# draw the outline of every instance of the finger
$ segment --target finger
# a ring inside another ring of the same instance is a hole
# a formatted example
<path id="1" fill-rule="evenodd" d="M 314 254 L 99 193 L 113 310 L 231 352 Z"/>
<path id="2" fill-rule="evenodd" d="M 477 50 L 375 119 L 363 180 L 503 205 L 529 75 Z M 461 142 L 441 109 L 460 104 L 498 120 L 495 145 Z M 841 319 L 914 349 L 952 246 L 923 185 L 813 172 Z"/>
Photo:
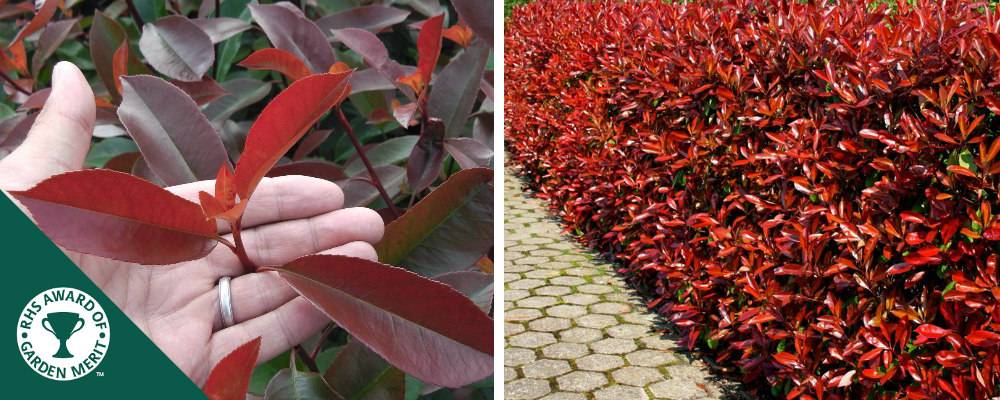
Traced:
<path id="1" fill-rule="evenodd" d="M 235 323 L 239 324 L 258 317 L 277 308 L 295 298 L 298 294 L 275 272 L 265 272 L 239 276 L 233 279 L 231 285 L 231 297 Z M 377 256 L 372 245 L 366 242 L 352 242 L 344 245 L 335 247 L 324 251 L 319 254 L 342 255 L 373 260 L 377 260 Z M 217 313 L 213 326 L 213 332 L 222 329 L 222 322 L 221 315 Z M 217 289 L 206 294 L 214 305 L 218 300 Z"/>
<path id="2" fill-rule="evenodd" d="M 0 181 L 7 190 L 18 190 L 27 189 L 50 176 L 69 171 L 81 169 L 88 151 L 96 117 L 96 109 L 93 93 L 86 79 L 77 67 L 70 62 L 60 62 L 54 67 L 52 79 L 52 90 L 42 110 L 23 143 L 0 163 Z"/>
<path id="3" fill-rule="evenodd" d="M 211 358 L 213 365 L 235 348 L 256 338 L 261 337 L 261 346 L 257 364 L 263 363 L 286 351 L 315 334 L 331 320 L 303 297 L 296 297 L 273 311 L 245 322 L 220 331 L 213 335 L 211 342 Z"/>
<path id="4" fill-rule="evenodd" d="M 281 265 L 302 256 L 316 253 L 351 242 L 360 241 L 376 244 L 383 236 L 384 224 L 377 212 L 366 208 L 346 208 L 308 218 L 278 222 L 243 231 L 241 236 L 249 258 L 258 265 Z M 227 247 L 219 246 L 208 256 L 209 264 L 213 265 L 217 277 L 239 275 L 242 269 L 237 257 Z"/>
<path id="5" fill-rule="evenodd" d="M 252 196 L 245 212 L 242 223 L 245 228 L 286 220 L 311 217 L 342 208 L 344 203 L 344 195 L 339 186 L 332 182 L 318 178 L 290 175 L 263 179 Z M 198 192 L 203 191 L 213 194 L 215 181 L 200 181 L 168 188 L 173 193 L 188 200 L 198 203 Z M 219 231 L 226 234 L 230 230 L 227 223 L 219 222 Z"/>

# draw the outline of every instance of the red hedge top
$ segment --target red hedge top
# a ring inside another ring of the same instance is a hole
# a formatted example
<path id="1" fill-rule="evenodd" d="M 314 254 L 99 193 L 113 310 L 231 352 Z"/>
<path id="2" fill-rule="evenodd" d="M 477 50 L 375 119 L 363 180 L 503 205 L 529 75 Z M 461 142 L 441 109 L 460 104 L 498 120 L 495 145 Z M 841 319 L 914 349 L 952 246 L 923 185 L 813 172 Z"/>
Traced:
<path id="1" fill-rule="evenodd" d="M 817 2 L 726 0 L 671 5 L 660 2 L 548 0 L 517 9 L 506 26 L 506 135 L 512 159 L 588 245 L 616 255 L 635 284 L 655 297 L 649 304 L 680 328 L 689 347 L 702 347 L 718 366 L 743 377 L 757 394 L 793 398 L 981 398 L 1000 395 L 1000 274 L 997 269 L 1000 228 L 997 194 L 1000 117 L 1000 17 L 983 3 L 918 1 L 914 7 Z"/>

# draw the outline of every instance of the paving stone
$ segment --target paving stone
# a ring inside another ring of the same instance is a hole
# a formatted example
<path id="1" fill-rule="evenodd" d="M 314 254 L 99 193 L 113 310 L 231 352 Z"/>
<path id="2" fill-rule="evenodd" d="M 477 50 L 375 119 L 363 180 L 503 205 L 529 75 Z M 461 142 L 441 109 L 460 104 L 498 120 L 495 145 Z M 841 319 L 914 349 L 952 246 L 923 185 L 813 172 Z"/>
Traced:
<path id="1" fill-rule="evenodd" d="M 547 249 L 542 249 L 538 250 L 532 251 L 532 255 L 536 256 L 551 257 L 558 256 L 564 254 L 564 251 L 559 250 Z"/>
<path id="2" fill-rule="evenodd" d="M 542 348 L 542 354 L 546 357 L 554 359 L 559 359 L 572 360 L 588 354 L 589 351 L 586 345 L 575 343 L 556 343 Z"/>
<path id="3" fill-rule="evenodd" d="M 575 254 L 566 254 L 557 256 L 553 259 L 557 261 L 574 262 L 578 262 L 587 261 L 589 258 L 583 255 Z"/>
<path id="4" fill-rule="evenodd" d="M 652 395 L 658 398 L 668 398 L 674 400 L 693 400 L 709 398 L 709 393 L 692 382 L 679 379 L 669 379 L 650 385 L 648 388 Z"/>
<path id="5" fill-rule="evenodd" d="M 570 287 L 565 286 L 549 285 L 534 289 L 534 293 L 537 295 L 558 296 L 563 296 L 573 292 Z M 563 301 L 568 302 L 564 296 Z M 506 297 L 506 291 L 505 293 L 505 299 Z"/>
<path id="6" fill-rule="evenodd" d="M 525 331 L 526 329 L 523 324 L 517 323 L 511 323 L 505 322 L 504 327 L 504 336 L 511 336 Z"/>
<path id="7" fill-rule="evenodd" d="M 590 328 L 601 329 L 617 324 L 618 322 L 613 316 L 601 314 L 586 314 L 573 319 L 577 325 Z M 547 312 L 551 315 L 551 309 Z"/>
<path id="8" fill-rule="evenodd" d="M 539 400 L 586 400 L 586 397 L 582 394 L 578 393 L 564 392 L 557 392 L 547 395 Z M 624 400 L 623 398 L 618 400 Z"/>
<path id="9" fill-rule="evenodd" d="M 598 296 L 590 294 L 577 293 L 577 294 L 568 295 L 561 298 L 566 303 L 581 305 L 588 305 L 596 303 L 601 300 Z"/>
<path id="10" fill-rule="evenodd" d="M 651 383 L 659 381 L 664 378 L 663 374 L 658 370 L 653 368 L 636 366 L 629 366 L 613 371 L 612 376 L 616 382 L 635 386 L 645 386 Z"/>
<path id="11" fill-rule="evenodd" d="M 504 274 L 504 282 L 507 283 L 518 280 L 523 278 L 518 274 L 514 273 L 509 273 L 509 272 Z"/>
<path id="12" fill-rule="evenodd" d="M 516 369 L 509 367 L 504 367 L 504 381 L 507 382 L 520 378 L 519 377 Z"/>
<path id="13" fill-rule="evenodd" d="M 555 377 L 567 373 L 572 369 L 568 361 L 559 360 L 541 359 L 526 365 L 522 366 L 521 369 L 525 377 L 532 378 L 540 378 L 545 379 Z"/>
<path id="14" fill-rule="evenodd" d="M 554 260 L 549 257 L 544 257 L 531 256 L 523 258 L 513 261 L 517 265 L 536 265 L 545 263 Z"/>
<path id="15" fill-rule="evenodd" d="M 659 350 L 676 350 L 680 347 L 675 343 L 667 339 L 662 338 L 657 335 L 639 338 L 640 345 L 641 344 L 646 348 L 654 349 Z"/>
<path id="16" fill-rule="evenodd" d="M 579 327 L 575 327 L 558 333 L 559 340 L 563 342 L 580 343 L 587 343 L 595 341 L 604 337 L 603 333 L 599 330 L 591 328 Z"/>
<path id="17" fill-rule="evenodd" d="M 574 267 L 572 264 L 565 262 L 551 261 L 536 266 L 534 267 L 555 270 L 563 270 Z"/>
<path id="18" fill-rule="evenodd" d="M 619 385 L 616 385 L 605 388 L 599 390 L 594 393 L 595 400 L 645 400 L 649 398 L 643 389 L 639 387 Z"/>
<path id="19" fill-rule="evenodd" d="M 532 331 L 545 332 L 554 332 L 570 328 L 571 325 L 570 320 L 562 318 L 550 317 L 540 318 L 529 323 L 528 326 Z"/>
<path id="20" fill-rule="evenodd" d="M 613 338 L 606 338 L 588 345 L 596 352 L 606 354 L 626 354 L 636 349 L 637 347 L 634 341 L 630 340 Z"/>
<path id="21" fill-rule="evenodd" d="M 514 282 L 508 283 L 507 286 L 512 289 L 532 289 L 544 285 L 545 283 L 544 281 L 535 279 L 523 279 Z"/>
<path id="22" fill-rule="evenodd" d="M 641 325 L 629 324 L 619 324 L 605 329 L 605 332 L 612 337 L 624 339 L 635 339 L 646 336 L 650 334 L 650 328 Z"/>
<path id="23" fill-rule="evenodd" d="M 627 322 L 635 324 L 645 325 L 647 326 L 652 324 L 655 320 L 656 316 L 648 313 L 635 312 L 622 315 L 622 319 Z"/>
<path id="24" fill-rule="evenodd" d="M 597 269 L 588 267 L 577 267 L 573 268 L 567 269 L 563 271 L 565 274 L 570 275 L 584 277 L 592 276 L 596 275 L 600 273 Z"/>
<path id="25" fill-rule="evenodd" d="M 523 252 L 528 253 L 539 249 L 539 246 L 535 245 L 523 244 L 515 246 L 509 247 L 506 249 L 517 252 Z M 518 240 L 518 243 L 523 243 L 523 240 L 527 240 L 528 238 Z"/>
<path id="26" fill-rule="evenodd" d="M 518 307 L 527 308 L 544 308 L 555 304 L 559 301 L 555 297 L 543 296 L 533 296 L 517 301 L 516 303 Z"/>
<path id="27" fill-rule="evenodd" d="M 577 286 L 577 290 L 580 292 L 594 294 L 603 294 L 612 292 L 615 289 L 607 285 L 589 284 Z"/>
<path id="28" fill-rule="evenodd" d="M 506 348 L 504 351 L 504 365 L 510 367 L 516 367 L 534 361 L 536 357 L 534 350 L 519 348 Z"/>
<path id="29" fill-rule="evenodd" d="M 643 349 L 627 354 L 626 358 L 631 365 L 650 367 L 657 367 L 669 364 L 676 361 L 675 357 L 665 351 Z"/>
<path id="30" fill-rule="evenodd" d="M 601 373 L 585 371 L 575 371 L 557 378 L 556 380 L 560 390 L 579 392 L 589 392 L 608 383 L 607 378 Z"/>
<path id="31" fill-rule="evenodd" d="M 577 367 L 583 370 L 596 371 L 600 372 L 607 371 L 622 367 L 625 363 L 621 356 L 601 354 L 592 354 L 574 360 Z"/>
<path id="32" fill-rule="evenodd" d="M 514 309 L 509 311 L 505 310 L 504 317 L 505 321 L 509 321 L 513 322 L 520 321 L 528 321 L 542 317 L 542 311 L 535 309 Z"/>
<path id="33" fill-rule="evenodd" d="M 507 341 L 512 346 L 528 348 L 532 349 L 555 343 L 556 341 L 555 337 L 550 333 L 542 332 L 533 332 L 530 331 L 509 337 Z"/>
<path id="34" fill-rule="evenodd" d="M 582 285 L 587 282 L 583 279 L 578 277 L 572 276 L 558 276 L 560 277 L 551 278 L 548 280 L 550 284 L 573 286 Z"/>
<path id="35" fill-rule="evenodd" d="M 526 297 L 530 296 L 530 292 L 526 290 L 508 289 L 504 291 L 504 297 L 505 301 L 514 301 L 522 299 Z"/>
<path id="36" fill-rule="evenodd" d="M 624 314 L 630 312 L 632 308 L 627 304 L 611 302 L 604 302 L 591 305 L 588 309 L 592 312 L 602 314 L 619 315 Z"/>
<path id="37" fill-rule="evenodd" d="M 550 392 L 550 386 L 548 381 L 544 380 L 524 378 L 509 382 L 504 384 L 505 392 L 504 398 L 510 400 L 531 400 L 539 398 Z"/>
<path id="38" fill-rule="evenodd" d="M 547 308 L 544 312 L 550 316 L 568 318 L 572 318 L 584 316 L 587 312 L 585 308 L 581 306 L 573 305 L 562 304 Z"/>
<path id="39" fill-rule="evenodd" d="M 533 270 L 529 272 L 524 273 L 525 278 L 542 279 L 546 279 L 559 276 L 561 272 L 552 270 L 536 269 L 538 270 Z"/>

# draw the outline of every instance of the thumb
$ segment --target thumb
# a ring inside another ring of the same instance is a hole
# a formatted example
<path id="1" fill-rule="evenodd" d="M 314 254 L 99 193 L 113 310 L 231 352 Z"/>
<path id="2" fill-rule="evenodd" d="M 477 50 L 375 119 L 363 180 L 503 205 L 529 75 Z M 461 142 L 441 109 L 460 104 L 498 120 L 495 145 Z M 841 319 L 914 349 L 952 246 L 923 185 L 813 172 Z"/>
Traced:
<path id="1" fill-rule="evenodd" d="M 93 93 L 87 81 L 79 69 L 72 63 L 63 61 L 55 65 L 52 77 L 52 90 L 42 110 L 21 146 L 0 162 L 0 188 L 11 190 L 24 190 L 53 175 L 69 171 L 81 169 L 88 151 L 96 117 L 96 108 Z"/>

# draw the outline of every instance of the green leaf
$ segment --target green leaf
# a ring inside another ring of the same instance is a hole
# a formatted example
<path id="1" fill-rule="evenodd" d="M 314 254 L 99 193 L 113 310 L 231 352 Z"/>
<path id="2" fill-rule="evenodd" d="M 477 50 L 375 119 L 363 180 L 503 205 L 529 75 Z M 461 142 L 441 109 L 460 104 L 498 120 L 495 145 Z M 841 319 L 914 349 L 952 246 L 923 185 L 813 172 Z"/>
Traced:
<path id="1" fill-rule="evenodd" d="M 389 139 L 376 145 L 365 151 L 365 153 L 373 167 L 392 164 L 397 164 L 407 160 L 418 139 L 418 135 L 408 135 L 395 138 Z M 344 169 L 345 174 L 352 177 L 367 170 L 360 158 L 354 158 Z"/>
<path id="2" fill-rule="evenodd" d="M 325 377 L 334 391 L 349 400 L 382 400 L 403 399 L 405 387 L 404 373 L 390 365 L 378 355 L 357 340 L 353 340 L 347 344 L 330 365 Z"/>
<path id="3" fill-rule="evenodd" d="M 329 389 L 319 374 L 310 372 L 305 372 L 287 368 L 281 370 L 272 378 L 265 391 L 265 400 L 312 400 L 343 399 L 343 397 L 338 395 Z"/>
<path id="4" fill-rule="evenodd" d="M 455 174 L 404 214 L 387 226 L 383 240 L 375 247 L 382 262 L 402 266 L 424 276 L 433 276 L 470 267 L 492 246 L 493 203 L 492 170 L 474 167 Z"/>
<path id="5" fill-rule="evenodd" d="M 283 369 L 287 368 L 290 362 L 290 352 L 287 351 L 266 362 L 259 365 L 255 368 L 251 377 L 249 388 L 249 393 L 263 396 L 268 384 L 272 379 L 276 375 Z"/>
<path id="6" fill-rule="evenodd" d="M 119 137 L 115 137 L 102 140 L 91 147 L 86 159 L 86 165 L 89 167 L 102 167 L 112 158 L 125 153 L 138 151 L 137 145 L 130 139 Z"/>

